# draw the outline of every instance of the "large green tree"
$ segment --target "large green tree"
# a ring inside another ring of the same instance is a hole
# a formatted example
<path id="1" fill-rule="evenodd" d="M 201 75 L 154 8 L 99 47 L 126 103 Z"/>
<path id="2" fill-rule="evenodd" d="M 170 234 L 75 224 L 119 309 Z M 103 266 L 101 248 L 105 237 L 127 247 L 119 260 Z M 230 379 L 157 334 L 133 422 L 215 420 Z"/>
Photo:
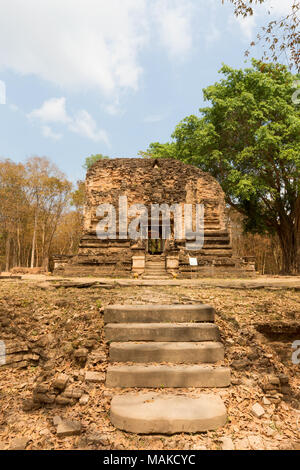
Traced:
<path id="1" fill-rule="evenodd" d="M 207 107 L 200 109 L 201 117 L 193 115 L 186 118 L 178 124 L 173 135 L 173 142 L 164 145 L 156 143 L 151 144 L 146 154 L 156 158 L 173 156 L 213 174 L 218 180 L 225 191 L 227 202 L 245 216 L 245 227 L 247 231 L 259 233 L 276 233 L 280 241 L 283 258 L 283 270 L 286 274 L 299 272 L 297 261 L 300 225 L 300 108 L 292 99 L 294 91 L 293 84 L 296 78 L 284 66 L 263 63 L 253 60 L 252 67 L 244 70 L 236 70 L 224 65 L 221 71 L 225 78 L 203 90 L 205 100 L 211 104 Z"/>

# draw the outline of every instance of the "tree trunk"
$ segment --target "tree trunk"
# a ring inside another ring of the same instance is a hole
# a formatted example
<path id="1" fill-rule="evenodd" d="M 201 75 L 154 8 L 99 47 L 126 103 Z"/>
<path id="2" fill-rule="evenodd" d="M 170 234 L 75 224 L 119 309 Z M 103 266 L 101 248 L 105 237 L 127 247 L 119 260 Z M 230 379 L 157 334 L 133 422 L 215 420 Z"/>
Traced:
<path id="1" fill-rule="evenodd" d="M 35 211 L 34 228 L 33 232 L 32 247 L 31 258 L 31 262 L 30 267 L 32 268 L 34 267 L 35 253 L 36 240 L 37 222 L 37 211 Z"/>
<path id="2" fill-rule="evenodd" d="M 49 256 L 47 255 L 45 255 L 43 259 L 42 266 L 45 270 L 46 271 L 48 272 L 49 270 Z"/>
<path id="3" fill-rule="evenodd" d="M 21 264 L 21 251 L 20 234 L 20 228 L 18 223 L 17 232 L 17 244 L 18 248 L 17 259 L 17 265 L 20 266 L 21 266 L 22 262 Z"/>
<path id="4" fill-rule="evenodd" d="M 284 227 L 280 226 L 278 232 L 279 239 L 282 252 L 282 274 L 287 274 L 294 275 L 299 273 L 298 268 L 299 268 L 297 259 L 298 255 L 298 235 L 297 231 L 295 227 Z"/>
<path id="5" fill-rule="evenodd" d="M 11 239 L 9 232 L 7 235 L 6 244 L 6 251 L 5 249 L 6 256 L 5 271 L 7 272 L 9 271 L 10 263 L 10 257 Z"/>
<path id="6" fill-rule="evenodd" d="M 12 263 L 12 267 L 18 266 L 17 265 L 17 255 L 16 244 L 14 240 L 13 241 L 13 252 Z"/>

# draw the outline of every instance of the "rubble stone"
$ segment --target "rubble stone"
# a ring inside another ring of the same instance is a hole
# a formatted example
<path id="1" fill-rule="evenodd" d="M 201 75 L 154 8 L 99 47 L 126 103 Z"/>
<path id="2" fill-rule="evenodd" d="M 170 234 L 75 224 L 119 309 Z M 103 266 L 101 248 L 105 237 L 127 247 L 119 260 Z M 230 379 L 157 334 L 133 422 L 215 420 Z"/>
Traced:
<path id="1" fill-rule="evenodd" d="M 30 439 L 27 437 L 21 436 L 23 437 L 17 437 L 13 439 L 10 445 L 9 449 L 12 450 L 25 450 L 26 447 Z"/>
<path id="2" fill-rule="evenodd" d="M 66 387 L 69 380 L 69 376 L 65 374 L 60 374 L 55 380 L 53 384 L 53 387 L 61 391 L 65 390 Z"/>
<path id="3" fill-rule="evenodd" d="M 81 433 L 81 423 L 77 421 L 72 421 L 67 419 L 65 420 L 61 420 L 57 427 L 57 436 L 60 437 L 66 437 L 76 435 L 80 435 Z"/>
<path id="4" fill-rule="evenodd" d="M 57 415 L 53 417 L 53 424 L 54 426 L 58 426 L 62 421 L 62 418 L 59 416 Z"/>
<path id="5" fill-rule="evenodd" d="M 105 374 L 100 372 L 86 371 L 85 374 L 85 381 L 87 382 L 100 383 L 104 382 L 105 378 Z"/>
<path id="6" fill-rule="evenodd" d="M 235 448 L 235 447 L 231 438 L 226 436 L 221 439 L 222 445 L 222 450 L 234 450 Z"/>
<path id="7" fill-rule="evenodd" d="M 83 394 L 79 400 L 79 402 L 81 405 L 85 405 L 87 404 L 89 400 L 89 396 L 86 394 L 84 394 L 84 396 Z"/>
<path id="8" fill-rule="evenodd" d="M 110 441 L 107 435 L 95 432 L 96 433 L 94 433 L 87 435 L 87 442 L 91 444 L 100 444 L 104 446 L 106 446 L 110 445 Z"/>
<path id="9" fill-rule="evenodd" d="M 259 403 L 255 403 L 252 407 L 251 409 L 252 413 L 255 417 L 260 418 L 265 414 L 265 410 L 263 408 Z"/>

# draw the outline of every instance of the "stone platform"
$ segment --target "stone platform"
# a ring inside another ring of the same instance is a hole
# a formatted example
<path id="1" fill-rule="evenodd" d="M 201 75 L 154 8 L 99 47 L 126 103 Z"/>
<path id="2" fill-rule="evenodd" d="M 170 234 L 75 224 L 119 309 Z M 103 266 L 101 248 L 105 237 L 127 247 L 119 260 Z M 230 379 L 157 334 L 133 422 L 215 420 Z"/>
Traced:
<path id="1" fill-rule="evenodd" d="M 225 424 L 227 417 L 226 409 L 220 397 L 210 394 L 202 394 L 195 398 L 190 397 L 157 393 L 136 393 L 134 394 L 127 394 L 114 397 L 111 404 L 111 421 L 114 426 L 120 429 L 131 432 L 141 434 L 150 434 L 154 433 L 159 434 L 190 433 L 213 430 Z"/>

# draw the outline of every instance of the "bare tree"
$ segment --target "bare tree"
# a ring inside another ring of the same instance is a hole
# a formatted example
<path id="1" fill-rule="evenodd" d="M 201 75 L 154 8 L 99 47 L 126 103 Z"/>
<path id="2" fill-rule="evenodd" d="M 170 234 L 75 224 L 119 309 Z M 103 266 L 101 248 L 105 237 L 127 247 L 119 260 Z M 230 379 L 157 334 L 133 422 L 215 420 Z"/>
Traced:
<path id="1" fill-rule="evenodd" d="M 290 68 L 295 67 L 298 73 L 300 69 L 300 33 L 299 29 L 300 23 L 300 0 L 293 0 L 289 13 L 281 18 L 272 18 L 272 7 L 268 11 L 271 21 L 261 27 L 261 31 L 257 36 L 257 41 L 251 42 L 251 46 L 255 46 L 257 42 L 262 43 L 264 48 L 262 60 L 267 61 L 271 60 L 275 62 L 279 60 L 283 53 L 287 54 Z M 234 14 L 238 17 L 247 17 L 253 15 L 256 7 L 260 4 L 266 3 L 266 0 L 226 0 L 234 5 Z M 244 53 L 249 56 L 249 49 Z M 225 0 L 221 1 L 224 5 Z"/>

